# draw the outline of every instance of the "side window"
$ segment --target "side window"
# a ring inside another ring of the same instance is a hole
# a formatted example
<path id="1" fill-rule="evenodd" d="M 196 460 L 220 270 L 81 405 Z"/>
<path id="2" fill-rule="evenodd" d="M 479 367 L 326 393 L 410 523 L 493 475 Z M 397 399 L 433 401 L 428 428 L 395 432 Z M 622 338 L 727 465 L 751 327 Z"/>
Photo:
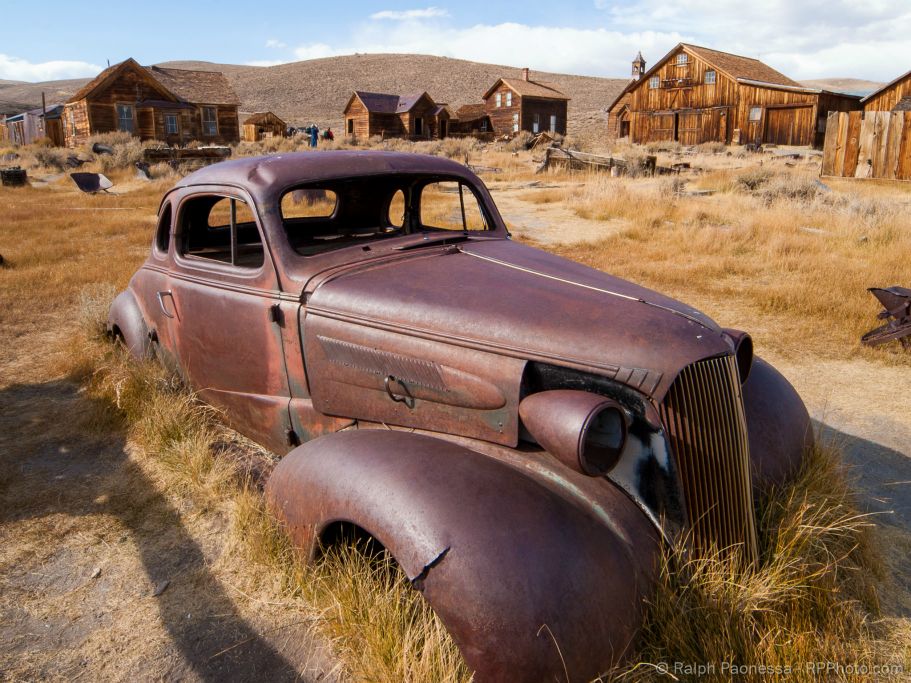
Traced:
<path id="1" fill-rule="evenodd" d="M 282 196 L 280 208 L 283 220 L 302 218 L 330 218 L 334 213 L 337 206 L 337 194 L 331 190 L 317 189 L 298 189 L 287 193 Z"/>
<path id="2" fill-rule="evenodd" d="M 400 229 L 404 224 L 405 208 L 405 196 L 403 190 L 397 190 L 390 201 L 387 219 L 389 225 Z"/>
<path id="3" fill-rule="evenodd" d="M 169 201 L 163 209 L 160 216 L 156 233 L 155 245 L 157 250 L 164 254 L 168 252 L 170 241 L 170 234 L 172 214 L 171 204 Z"/>
<path id="4" fill-rule="evenodd" d="M 189 199 L 182 205 L 180 231 L 180 252 L 185 256 L 230 264 L 242 268 L 258 268 L 264 263 L 264 249 L 252 209 L 242 200 L 218 195 L 206 195 Z"/>
<path id="5" fill-rule="evenodd" d="M 420 216 L 422 227 L 429 229 L 468 231 L 480 231 L 489 229 L 479 203 L 471 189 L 461 183 L 453 181 L 442 181 L 428 184 L 421 189 L 420 204 Z"/>

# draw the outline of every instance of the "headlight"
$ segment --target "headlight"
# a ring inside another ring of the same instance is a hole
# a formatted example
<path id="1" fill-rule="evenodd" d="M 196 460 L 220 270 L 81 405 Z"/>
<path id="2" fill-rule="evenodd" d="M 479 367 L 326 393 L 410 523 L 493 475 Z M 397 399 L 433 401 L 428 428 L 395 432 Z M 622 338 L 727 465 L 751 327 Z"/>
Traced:
<path id="1" fill-rule="evenodd" d="M 730 338 L 734 345 L 734 354 L 736 358 L 741 384 L 745 383 L 749 375 L 752 365 L 754 352 L 752 339 L 748 333 L 738 330 L 727 328 L 722 331 Z"/>
<path id="2" fill-rule="evenodd" d="M 519 406 L 519 414 L 524 426 L 536 442 L 566 465 L 589 476 L 604 476 L 617 464 L 626 441 L 628 423 L 625 410 L 614 400 L 589 392 L 574 390 L 551 390 L 537 393 L 523 399 Z"/>

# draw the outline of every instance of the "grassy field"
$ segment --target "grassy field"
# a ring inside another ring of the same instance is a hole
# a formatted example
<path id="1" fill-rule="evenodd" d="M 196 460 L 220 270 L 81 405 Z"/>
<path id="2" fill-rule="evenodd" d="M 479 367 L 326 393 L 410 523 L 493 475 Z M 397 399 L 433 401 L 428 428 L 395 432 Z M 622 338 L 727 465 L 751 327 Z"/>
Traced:
<path id="1" fill-rule="evenodd" d="M 112 662 L 122 657 L 127 671 L 203 679 L 242 670 L 244 657 L 278 678 L 285 665 L 312 678 L 391 681 L 465 681 L 471 677 L 438 620 L 395 568 L 343 549 L 312 569 L 303 569 L 263 506 L 259 485 L 275 458 L 223 427 L 218 416 L 157 366 L 132 362 L 99 335 L 108 302 L 148 254 L 159 198 L 175 177 L 161 167 L 152 182 L 136 180 L 126 167 L 140 146 L 120 145 L 114 158 L 94 162 L 116 181 L 115 195 L 84 196 L 56 173 L 53 151 L 33 150 L 22 157 L 34 177 L 49 176 L 49 183 L 0 191 L 0 253 L 5 259 L 0 271 L 0 588 L 0 640 L 9 646 L 0 666 L 12 678 L 110 677 Z M 609 178 L 562 173 L 536 174 L 529 152 L 460 142 L 428 149 L 501 171 L 486 177 L 509 222 L 545 215 L 557 227 L 546 248 L 680 297 L 727 323 L 741 319 L 762 348 L 797 362 L 823 358 L 908 371 L 909 357 L 891 348 L 873 352 L 859 346 L 858 334 L 875 324 L 875 303 L 863 288 L 906 282 L 910 236 L 904 223 L 911 192 L 899 185 L 830 183 L 828 189 L 817 186 L 811 163 L 707 153 L 693 159 L 706 171 L 675 178 Z M 662 662 L 721 661 L 774 664 L 822 659 L 911 667 L 907 621 L 879 607 L 894 568 L 852 492 L 835 448 L 814 453 L 796 484 L 763 496 L 759 510 L 763 564 L 747 572 L 720 557 L 688 562 L 672 547 L 665 556 L 658 591 L 648 609 L 641 661 L 608 676 L 651 680 Z M 181 548 L 192 548 L 200 560 L 162 595 L 180 604 L 131 603 L 128 576 L 154 576 L 152 556 L 176 555 Z M 136 547 L 119 546 L 102 573 L 123 579 L 99 595 L 80 562 L 68 561 L 69 572 L 35 588 L 16 568 L 47 577 L 61 546 L 76 558 L 121 541 L 121 527 Z M 574 220 L 604 227 L 604 233 L 579 242 Z M 92 482 L 101 477 L 117 484 L 100 491 Z M 677 158 L 678 150 L 658 150 L 663 162 Z M 56 634 L 20 640 L 40 627 Z M 207 644 L 205 657 L 190 645 L 195 638 Z M 232 635 L 225 640 L 206 641 L 220 629 Z M 103 610 L 113 594 L 120 610 Z M 817 680 L 805 670 L 791 680 Z M 71 632 L 89 614 L 86 631 Z"/>

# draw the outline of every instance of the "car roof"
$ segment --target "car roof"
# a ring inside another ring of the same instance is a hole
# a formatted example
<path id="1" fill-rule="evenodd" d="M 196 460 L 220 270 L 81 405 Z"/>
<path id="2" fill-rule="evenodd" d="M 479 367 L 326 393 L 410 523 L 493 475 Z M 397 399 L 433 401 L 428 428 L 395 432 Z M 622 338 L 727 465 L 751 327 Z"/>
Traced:
<path id="1" fill-rule="evenodd" d="M 457 176 L 476 183 L 481 182 L 466 166 L 446 158 L 420 154 L 377 151 L 351 151 L 345 150 L 284 153 L 264 156 L 233 159 L 205 167 L 188 175 L 177 183 L 174 189 L 196 185 L 233 185 L 246 188 L 255 194 L 264 194 L 293 185 L 341 178 L 400 173 Z"/>

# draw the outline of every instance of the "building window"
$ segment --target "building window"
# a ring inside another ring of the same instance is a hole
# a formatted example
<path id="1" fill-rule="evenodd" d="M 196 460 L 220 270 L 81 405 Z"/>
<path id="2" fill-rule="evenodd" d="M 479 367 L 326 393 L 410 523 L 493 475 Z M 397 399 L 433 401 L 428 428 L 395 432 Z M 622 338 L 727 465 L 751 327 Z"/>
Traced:
<path id="1" fill-rule="evenodd" d="M 487 119 L 483 119 L 480 125 L 480 129 L 482 132 L 486 132 L 488 130 L 488 126 Z"/>
<path id="2" fill-rule="evenodd" d="M 716 80 L 716 72 L 713 70 L 707 70 L 705 73 L 704 83 L 708 85 L 711 84 L 715 84 Z"/>
<path id="3" fill-rule="evenodd" d="M 353 118 L 349 118 L 348 120 L 347 118 L 347 134 L 350 135 L 354 135 L 354 120 Z"/>
<path id="4" fill-rule="evenodd" d="M 77 126 L 75 114 L 74 110 L 70 110 L 68 114 L 71 126 L 71 133 L 74 138 L 77 134 Z"/>
<path id="5" fill-rule="evenodd" d="M 540 115 L 536 112 L 533 117 L 533 125 L 532 132 L 536 134 L 540 132 Z"/>
<path id="6" fill-rule="evenodd" d="M 501 93 L 496 93 L 495 99 L 496 103 L 496 107 L 499 108 L 502 106 L 502 97 Z"/>
<path id="7" fill-rule="evenodd" d="M 556 132 L 557 120 L 557 116 L 555 115 L 551 115 L 550 118 L 550 132 L 552 133 Z"/>
<path id="8" fill-rule="evenodd" d="M 509 91 L 506 94 L 506 106 L 511 108 L 512 104 L 512 93 L 513 92 Z"/>
<path id="9" fill-rule="evenodd" d="M 685 53 L 681 53 L 676 56 L 676 66 L 684 66 L 688 64 L 688 55 Z"/>
<path id="10" fill-rule="evenodd" d="M 749 122 L 757 122 L 761 120 L 762 112 L 762 107 L 751 107 L 749 113 Z"/>
<path id="11" fill-rule="evenodd" d="M 165 130 L 166 134 L 170 135 L 174 135 L 178 134 L 179 130 L 178 123 L 178 118 L 177 114 L 165 114 Z"/>
<path id="12" fill-rule="evenodd" d="M 520 114 L 517 113 L 513 114 L 513 132 L 518 132 L 519 130 L 519 115 Z"/>
<path id="13" fill-rule="evenodd" d="M 414 120 L 414 136 L 423 136 L 423 117 L 416 117 Z"/>
<path id="14" fill-rule="evenodd" d="M 123 132 L 132 133 L 134 132 L 134 123 L 133 106 L 125 104 L 117 104 L 116 106 L 118 122 L 118 130 Z"/>
<path id="15" fill-rule="evenodd" d="M 658 76 L 654 76 L 649 79 L 649 89 L 658 89 L 660 86 L 660 79 Z"/>
<path id="16" fill-rule="evenodd" d="M 207 136 L 214 136 L 218 135 L 217 116 L 216 107 L 202 107 L 202 122 L 203 134 Z"/>

